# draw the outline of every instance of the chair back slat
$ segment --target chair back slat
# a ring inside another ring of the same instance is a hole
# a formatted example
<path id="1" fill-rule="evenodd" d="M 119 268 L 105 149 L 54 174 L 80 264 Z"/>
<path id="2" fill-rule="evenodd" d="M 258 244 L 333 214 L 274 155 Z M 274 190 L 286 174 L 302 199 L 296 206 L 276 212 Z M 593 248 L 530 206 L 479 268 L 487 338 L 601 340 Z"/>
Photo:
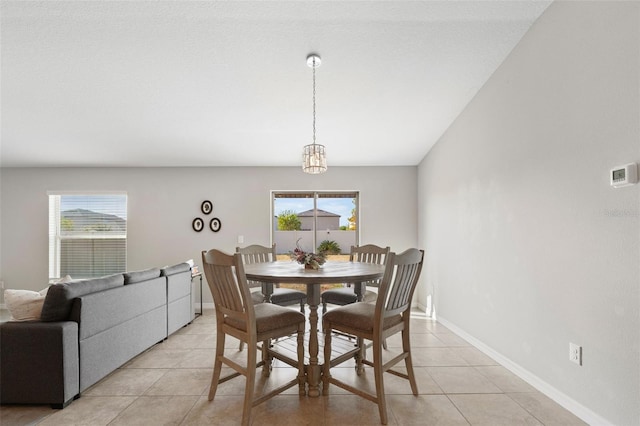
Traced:
<path id="1" fill-rule="evenodd" d="M 361 246 L 351 246 L 350 257 L 350 261 L 357 262 L 377 264 L 385 264 L 386 258 L 390 251 L 390 247 L 383 248 L 372 244 L 369 244 Z"/>
<path id="2" fill-rule="evenodd" d="M 383 310 L 383 314 L 380 319 L 401 313 L 410 308 L 410 303 L 420 275 L 423 263 L 424 255 L 424 251 L 416 249 L 409 249 L 400 254 L 391 253 L 388 257 L 387 266 L 380 287 L 378 298 L 376 303 L 383 306 L 378 306 L 375 308 Z"/>
<path id="3" fill-rule="evenodd" d="M 349 261 L 385 265 L 390 252 L 390 247 L 383 248 L 372 244 L 366 244 L 368 245 L 356 246 L 351 246 L 350 257 Z M 365 286 L 378 287 L 382 279 L 375 280 L 364 282 Z"/>
<path id="4" fill-rule="evenodd" d="M 238 319 L 250 321 L 254 318 L 253 305 L 250 297 L 249 288 L 244 271 L 241 254 L 230 255 L 215 249 L 210 250 L 202 252 L 203 267 L 206 279 L 213 297 L 216 310 L 216 313 L 230 316 Z"/>
<path id="5" fill-rule="evenodd" d="M 242 254 L 243 260 L 245 264 L 263 263 L 276 261 L 276 248 L 274 243 L 272 247 L 268 247 L 255 244 L 243 248 L 239 247 L 236 247 L 236 252 Z"/>
<path id="6" fill-rule="evenodd" d="M 275 243 L 270 247 L 254 244 L 243 248 L 239 247 L 236 247 L 236 253 L 240 253 L 242 256 L 244 264 L 275 262 L 277 260 L 276 255 L 276 245 Z M 263 284 L 258 281 L 248 280 L 249 287 L 259 287 Z"/>

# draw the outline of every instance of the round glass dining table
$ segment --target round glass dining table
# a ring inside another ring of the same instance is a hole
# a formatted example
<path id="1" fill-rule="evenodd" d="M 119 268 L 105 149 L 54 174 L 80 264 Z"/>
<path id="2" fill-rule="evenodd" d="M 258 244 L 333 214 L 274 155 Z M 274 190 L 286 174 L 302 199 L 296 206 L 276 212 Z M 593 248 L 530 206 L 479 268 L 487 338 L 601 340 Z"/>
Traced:
<path id="1" fill-rule="evenodd" d="M 319 390 L 321 367 L 318 362 L 319 345 L 318 340 L 318 307 L 320 303 L 321 284 L 352 283 L 358 300 L 362 298 L 364 283 L 381 278 L 384 274 L 385 269 L 384 265 L 356 262 L 327 262 L 317 270 L 305 269 L 303 265 L 292 262 L 281 261 L 275 262 L 244 264 L 245 273 L 248 280 L 257 281 L 270 284 L 270 286 L 263 286 L 264 291 L 271 294 L 274 283 L 306 284 L 307 292 L 307 303 L 309 307 L 309 322 L 310 326 L 309 343 L 309 362 L 307 369 L 308 396 L 316 397 L 320 394 Z"/>

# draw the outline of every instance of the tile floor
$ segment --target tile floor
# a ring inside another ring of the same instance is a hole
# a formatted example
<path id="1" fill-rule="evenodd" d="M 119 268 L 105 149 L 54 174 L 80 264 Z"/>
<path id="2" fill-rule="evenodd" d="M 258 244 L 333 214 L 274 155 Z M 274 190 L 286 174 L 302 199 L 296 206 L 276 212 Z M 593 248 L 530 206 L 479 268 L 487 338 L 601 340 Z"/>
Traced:
<path id="1" fill-rule="evenodd" d="M 0 406 L 0 424 L 4 426 L 19 425 L 234 425 L 240 424 L 244 378 L 238 378 L 220 385 L 214 402 L 207 401 L 215 339 L 215 318 L 212 311 L 205 311 L 205 315 L 123 366 L 83 393 L 81 398 L 62 410 L 54 410 L 47 406 Z M 413 396 L 407 381 L 387 374 L 385 380 L 390 425 L 572 425 L 585 424 L 576 417 L 440 324 L 416 312 L 412 319 L 411 338 L 415 372 L 418 379 L 419 395 Z M 254 408 L 252 425 L 380 425 L 377 405 L 333 386 L 328 397 L 311 398 L 298 396 L 296 387 Z M 333 374 L 361 388 L 375 390 L 372 371 L 368 367 L 364 376 L 356 376 L 353 367 L 346 364 L 332 370 Z M 275 383 L 288 380 L 295 374 L 294 370 L 281 364 L 275 364 L 271 377 L 256 386 L 267 389 Z M 237 341 L 228 341 L 225 345 L 229 354 L 243 356 L 237 349 Z M 399 346 L 400 340 L 395 336 L 388 341 L 390 351 Z"/>

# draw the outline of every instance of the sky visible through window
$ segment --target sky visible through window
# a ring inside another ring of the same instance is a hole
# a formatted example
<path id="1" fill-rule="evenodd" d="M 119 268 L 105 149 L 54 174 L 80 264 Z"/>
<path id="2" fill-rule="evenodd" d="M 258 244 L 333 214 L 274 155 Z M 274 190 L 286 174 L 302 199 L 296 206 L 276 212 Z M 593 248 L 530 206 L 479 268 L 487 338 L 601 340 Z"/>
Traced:
<path id="1" fill-rule="evenodd" d="M 340 215 L 340 226 L 348 226 L 348 219 L 352 214 L 352 210 L 354 207 L 353 198 L 318 198 L 318 209 L 323 210 Z M 274 205 L 275 215 L 277 216 L 284 211 L 288 210 L 297 213 L 313 209 L 313 198 L 276 198 Z"/>

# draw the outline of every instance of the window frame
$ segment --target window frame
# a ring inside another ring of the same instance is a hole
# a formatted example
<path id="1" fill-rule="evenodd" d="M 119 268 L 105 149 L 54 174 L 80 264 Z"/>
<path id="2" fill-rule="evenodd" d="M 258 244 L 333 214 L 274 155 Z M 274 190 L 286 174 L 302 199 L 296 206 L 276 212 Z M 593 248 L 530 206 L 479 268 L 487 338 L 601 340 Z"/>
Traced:
<path id="1" fill-rule="evenodd" d="M 276 222 L 275 203 L 276 198 L 296 198 L 291 196 L 299 195 L 299 198 L 313 198 L 313 210 L 318 211 L 318 198 L 331 198 L 330 195 L 334 194 L 343 196 L 335 198 L 348 198 L 355 199 L 355 214 L 356 224 L 354 245 L 359 245 L 360 235 L 360 191 L 356 190 L 272 190 L 270 193 L 270 201 L 271 205 L 270 210 L 271 215 L 270 228 L 270 235 L 271 243 L 274 244 L 276 227 L 273 222 Z M 313 247 L 317 247 L 319 243 L 317 240 L 318 228 L 318 216 L 314 215 L 312 241 Z M 349 198 L 344 196 L 349 194 Z M 279 195 L 283 197 L 278 197 Z"/>
<path id="2" fill-rule="evenodd" d="M 128 233 L 128 195 L 126 191 L 47 191 L 48 205 L 48 253 L 49 260 L 48 267 L 49 280 L 55 280 L 61 278 L 62 260 L 62 241 L 80 240 L 119 239 L 124 240 L 124 270 L 117 272 L 125 272 L 127 263 Z M 66 196 L 85 196 L 89 197 L 112 196 L 124 196 L 125 226 L 124 233 L 113 233 L 106 235 L 99 235 L 87 233 L 78 233 L 71 235 L 63 235 L 61 228 L 61 206 L 62 198 Z M 75 278 L 90 278 L 83 276 L 72 277 Z"/>

